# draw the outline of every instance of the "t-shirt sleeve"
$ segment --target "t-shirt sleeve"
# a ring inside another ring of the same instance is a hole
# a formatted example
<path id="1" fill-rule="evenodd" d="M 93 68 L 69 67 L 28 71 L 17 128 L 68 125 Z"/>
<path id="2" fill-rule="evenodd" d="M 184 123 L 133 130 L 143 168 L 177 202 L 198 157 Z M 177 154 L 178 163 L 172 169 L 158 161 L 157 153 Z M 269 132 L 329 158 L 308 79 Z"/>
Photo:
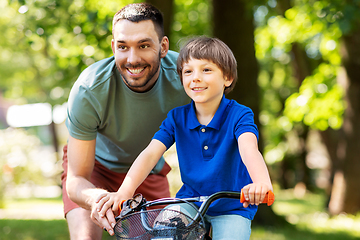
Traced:
<path id="1" fill-rule="evenodd" d="M 175 112 L 172 109 L 167 115 L 167 117 L 162 123 L 159 130 L 156 132 L 153 138 L 154 139 L 161 141 L 167 148 L 168 149 L 174 144 L 175 140 L 175 125 L 173 113 Z"/>
<path id="2" fill-rule="evenodd" d="M 242 111 L 239 112 L 238 116 L 238 120 L 235 126 L 235 132 L 236 140 L 242 134 L 246 132 L 249 132 L 254 133 L 258 140 L 259 138 L 259 134 L 258 129 L 254 121 L 254 115 L 251 109 L 247 107 L 244 107 Z"/>
<path id="3" fill-rule="evenodd" d="M 75 84 L 70 93 L 68 101 L 67 117 L 66 121 L 66 125 L 71 136 L 77 139 L 84 140 L 92 140 L 96 138 L 100 119 L 98 113 L 97 109 L 99 106 L 95 97 L 91 93 L 90 91 L 83 86 Z"/>

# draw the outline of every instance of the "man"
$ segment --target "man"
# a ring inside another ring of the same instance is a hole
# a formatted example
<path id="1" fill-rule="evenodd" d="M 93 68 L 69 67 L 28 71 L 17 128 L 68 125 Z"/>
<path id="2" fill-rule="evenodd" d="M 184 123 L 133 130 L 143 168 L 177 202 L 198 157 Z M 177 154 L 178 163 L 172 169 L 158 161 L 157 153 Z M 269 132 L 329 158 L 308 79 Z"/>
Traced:
<path id="1" fill-rule="evenodd" d="M 117 191 L 127 171 L 136 157 L 149 142 L 170 109 L 185 104 L 189 102 L 176 72 L 176 60 L 178 54 L 169 50 L 169 40 L 164 34 L 162 16 L 158 9 L 148 4 L 141 3 L 128 5 L 115 14 L 113 21 L 113 39 L 111 45 L 114 56 L 95 63 L 82 72 L 71 91 L 68 103 L 68 117 L 66 123 L 69 133 L 68 146 L 64 148 L 63 198 L 65 215 L 68 222 L 71 239 L 101 239 L 102 233 L 102 225 L 113 236 L 112 228 L 115 223 L 114 214 L 111 208 L 106 212 L 106 216 L 100 216 L 94 207 L 96 203 L 108 191 Z M 169 196 L 169 188 L 166 175 L 171 169 L 161 158 L 145 182 L 137 189 L 149 200 Z"/>

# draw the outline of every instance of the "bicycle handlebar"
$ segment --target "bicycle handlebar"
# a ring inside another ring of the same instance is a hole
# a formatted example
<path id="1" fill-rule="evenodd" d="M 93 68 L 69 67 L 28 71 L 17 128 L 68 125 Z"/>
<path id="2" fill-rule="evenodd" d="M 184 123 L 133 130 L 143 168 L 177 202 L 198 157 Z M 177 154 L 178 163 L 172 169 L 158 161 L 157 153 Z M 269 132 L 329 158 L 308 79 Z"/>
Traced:
<path id="1" fill-rule="evenodd" d="M 221 198 L 240 199 L 240 202 L 243 203 L 246 201 L 243 191 L 239 192 L 225 191 L 217 192 L 209 196 L 204 196 L 188 198 L 180 199 L 175 198 L 171 198 L 159 199 L 151 201 L 146 201 L 141 195 L 141 200 L 138 201 L 135 207 L 125 206 L 129 204 L 130 199 L 126 201 L 122 201 L 119 207 L 121 211 L 120 217 L 132 212 L 149 207 L 153 206 L 173 204 L 177 203 L 192 202 L 203 202 L 195 219 L 200 218 L 200 214 L 204 216 L 209 207 L 212 202 L 216 200 Z M 271 190 L 267 192 L 265 197 L 262 203 L 266 203 L 268 206 L 272 205 L 275 199 L 274 193 Z M 133 200 L 139 196 L 140 195 L 135 195 Z"/>

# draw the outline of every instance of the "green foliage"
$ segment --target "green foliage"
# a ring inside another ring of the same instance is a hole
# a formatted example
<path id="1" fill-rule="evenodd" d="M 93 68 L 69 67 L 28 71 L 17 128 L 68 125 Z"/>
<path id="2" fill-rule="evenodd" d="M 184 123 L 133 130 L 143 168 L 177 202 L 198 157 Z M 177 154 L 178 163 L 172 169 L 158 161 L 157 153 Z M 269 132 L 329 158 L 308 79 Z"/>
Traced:
<path id="1" fill-rule="evenodd" d="M 89 65 L 99 60 L 112 55 L 111 46 L 112 17 L 122 6 L 133 1 L 87 1 L 83 0 L 69 1 L 58 0 L 54 1 L 41 0 L 43 1 L 2 1 L 0 8 L 2 13 L 0 17 L 0 29 L 4 37 L 0 39 L 0 69 L 2 73 L 0 84 L 0 90 L 4 91 L 4 97 L 16 99 L 21 103 L 32 102 L 48 102 L 53 105 L 62 103 L 66 101 L 70 89 L 80 72 Z"/>
<path id="2" fill-rule="evenodd" d="M 282 160 L 288 155 L 291 148 L 291 136 L 297 135 L 304 131 L 305 126 L 320 130 L 324 130 L 328 128 L 339 129 L 342 125 L 342 116 L 345 108 L 343 100 L 343 90 L 337 82 L 337 78 L 341 72 L 340 40 L 344 33 L 341 21 L 347 21 L 354 22 L 354 16 L 345 16 L 341 11 L 350 8 L 356 8 L 356 3 L 346 3 L 342 1 L 314 1 L 298 0 L 286 9 L 278 5 L 284 2 L 269 1 L 265 4 L 254 7 L 255 11 L 254 15 L 257 26 L 255 33 L 255 40 L 256 56 L 260 63 L 261 69 L 258 80 L 263 92 L 262 110 L 260 114 L 260 121 L 263 126 L 263 132 L 266 140 L 264 156 L 268 163 L 274 163 Z"/>
<path id="3" fill-rule="evenodd" d="M 342 115 L 344 111 L 344 105 L 342 101 L 343 91 L 336 83 L 336 78 L 337 68 L 332 65 L 322 63 L 317 69 L 314 74 L 306 78 L 303 82 L 298 92 L 294 93 L 287 99 L 285 104 L 284 115 L 288 118 L 290 122 L 297 122 L 302 121 L 307 125 L 320 130 L 325 130 L 329 127 L 335 129 L 339 129 L 342 124 Z"/>
<path id="4" fill-rule="evenodd" d="M 175 4 L 175 9 L 174 22 L 172 28 L 173 31 L 170 38 L 171 49 L 178 51 L 179 49 L 178 43 L 184 38 L 186 38 L 190 36 L 203 35 L 211 36 L 212 32 L 211 27 L 211 14 L 212 10 L 211 1 L 207 0 L 174 0 Z"/>
<path id="5" fill-rule="evenodd" d="M 140 1 L 123 0 L 119 1 L 112 0 L 108 1 L 83 0 L 69 1 L 60 0 L 52 1 L 43 0 L 39 1 L 22 1 L 2 1 L 0 5 L 0 11 L 5 14 L 0 14 L 0 30 L 5 37 L 0 39 L 0 70 L 1 74 L 0 91 L 4 91 L 4 97 L 17 100 L 19 104 L 23 103 L 48 102 L 53 105 L 65 103 L 72 85 L 82 70 L 91 64 L 106 57 L 111 56 L 112 22 L 113 15 L 126 4 Z M 207 1 L 201 0 L 177 0 L 175 4 L 176 12 L 174 17 L 173 32 L 171 39 L 171 49 L 178 50 L 176 45 L 179 39 L 189 35 L 211 34 L 210 21 L 211 4 Z"/>

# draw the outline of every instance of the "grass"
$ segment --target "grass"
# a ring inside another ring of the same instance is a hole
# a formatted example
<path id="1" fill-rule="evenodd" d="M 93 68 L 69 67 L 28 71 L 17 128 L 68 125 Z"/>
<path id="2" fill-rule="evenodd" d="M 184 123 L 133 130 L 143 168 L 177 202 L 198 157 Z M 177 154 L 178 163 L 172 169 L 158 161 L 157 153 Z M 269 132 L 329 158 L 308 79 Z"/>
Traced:
<path id="1" fill-rule="evenodd" d="M 0 219 L 0 239 L 5 240 L 47 240 L 51 239 L 60 240 L 65 240 L 69 239 L 69 236 L 67 228 L 67 224 L 65 220 L 18 220 Z"/>
<path id="2" fill-rule="evenodd" d="M 276 193 L 276 200 L 273 206 L 273 210 L 279 215 L 284 216 L 290 224 L 290 226 L 278 227 L 265 227 L 253 226 L 252 231 L 251 240 L 284 240 L 288 239 L 295 240 L 347 240 L 360 239 L 360 215 L 355 216 L 346 214 L 331 217 L 325 212 L 323 207 L 324 199 L 321 194 L 306 194 L 304 198 L 296 198 L 292 191 L 281 191 Z M 50 239 L 61 240 L 69 239 L 66 221 L 64 219 L 54 220 L 27 220 L 5 219 L 0 219 L 0 240 L 46 240 Z M 62 204 L 60 199 L 45 200 L 43 199 L 31 199 L 29 200 L 19 200 L 7 202 L 7 208 L 14 207 L 25 209 L 35 205 L 48 204 Z M 102 240 L 115 239 L 108 236 L 105 232 Z"/>

